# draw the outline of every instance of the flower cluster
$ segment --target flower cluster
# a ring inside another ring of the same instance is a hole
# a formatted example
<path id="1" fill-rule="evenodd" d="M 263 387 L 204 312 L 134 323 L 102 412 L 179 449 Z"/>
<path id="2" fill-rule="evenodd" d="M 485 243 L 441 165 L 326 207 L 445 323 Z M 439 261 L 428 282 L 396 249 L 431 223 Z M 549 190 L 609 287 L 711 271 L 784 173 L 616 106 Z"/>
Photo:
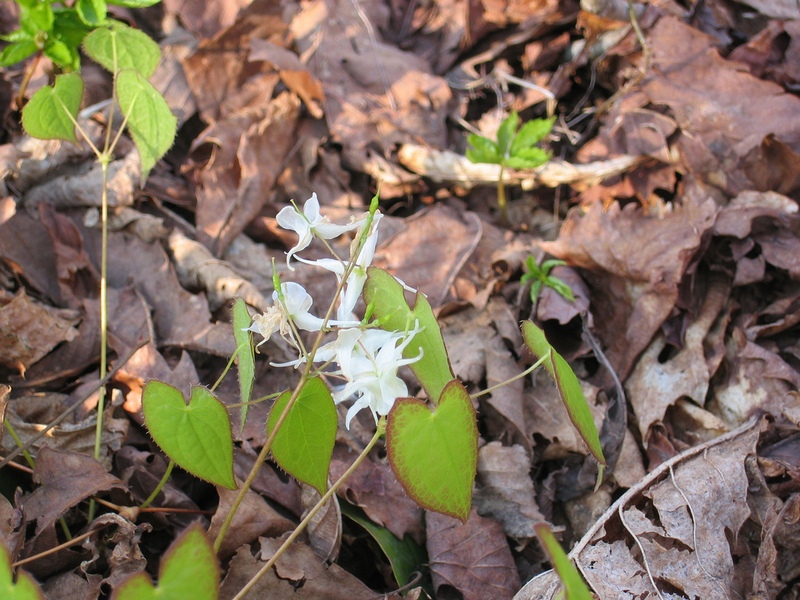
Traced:
<path id="1" fill-rule="evenodd" d="M 336 339 L 320 347 L 313 356 L 312 361 L 336 365 L 335 370 L 325 373 L 342 377 L 347 383 L 333 395 L 337 404 L 354 397 L 355 401 L 347 413 L 346 424 L 348 428 L 354 415 L 363 408 L 370 408 L 377 423 L 378 416 L 388 414 L 396 399 L 408 395 L 407 384 L 396 374 L 399 368 L 417 361 L 422 357 L 403 358 L 403 352 L 420 329 L 418 324 L 406 331 L 389 332 L 364 325 L 353 314 L 367 279 L 367 269 L 373 260 L 378 237 L 378 226 L 383 215 L 376 209 L 345 225 L 337 225 L 321 214 L 317 195 L 313 194 L 301 211 L 293 206 L 282 209 L 276 217 L 279 225 L 298 234 L 299 242 L 287 252 L 287 266 L 293 271 L 292 257 L 303 263 L 323 268 L 336 276 L 340 290 L 335 319 L 325 320 L 310 313 L 313 299 L 302 286 L 294 282 L 284 282 L 272 293 L 273 305 L 265 313 L 255 316 L 249 330 L 262 336 L 261 345 L 277 332 L 298 351 L 298 359 L 273 366 L 298 366 L 305 363 L 308 358 L 297 331 L 318 332 L 324 329 L 336 331 Z M 349 260 L 326 258 L 314 261 L 304 259 L 296 254 L 308 247 L 314 237 L 329 240 L 351 231 L 356 231 Z"/>

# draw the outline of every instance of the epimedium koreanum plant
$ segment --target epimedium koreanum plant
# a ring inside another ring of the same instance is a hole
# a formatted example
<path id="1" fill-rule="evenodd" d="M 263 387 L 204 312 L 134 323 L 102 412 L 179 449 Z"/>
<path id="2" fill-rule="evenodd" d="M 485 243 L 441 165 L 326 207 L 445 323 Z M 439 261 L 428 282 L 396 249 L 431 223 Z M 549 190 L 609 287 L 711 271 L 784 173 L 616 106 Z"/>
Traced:
<path id="1" fill-rule="evenodd" d="M 252 389 L 254 366 L 253 334 L 259 346 L 278 334 L 296 351 L 296 359 L 272 366 L 297 369 L 300 374 L 297 386 L 278 395 L 266 421 L 267 439 L 247 479 L 239 486 L 233 476 L 233 442 L 231 424 L 224 405 L 204 386 L 195 387 L 187 404 L 180 391 L 158 381 L 149 382 L 142 393 L 145 422 L 152 436 L 174 463 L 209 482 L 240 491 L 219 531 L 214 546 L 218 551 L 240 504 L 264 461 L 270 456 L 284 471 L 320 492 L 321 498 L 279 549 L 235 598 L 242 598 L 294 540 L 384 435 L 387 455 L 397 479 L 420 506 L 466 521 L 469 515 L 477 462 L 478 436 L 477 419 L 470 394 L 452 372 L 440 329 L 425 295 L 410 288 L 384 270 L 371 266 L 382 218 L 376 194 L 367 213 L 340 226 L 321 214 L 316 194 L 300 208 L 291 205 L 278 213 L 278 224 L 298 234 L 298 243 L 287 252 L 287 266 L 294 271 L 293 260 L 332 272 L 338 283 L 335 297 L 324 312 L 314 313 L 312 296 L 299 284 L 274 276 L 273 305 L 266 312 L 251 317 L 243 301 L 237 301 L 233 310 L 233 327 L 236 340 L 243 424 Z M 531 322 L 522 324 L 525 343 L 539 360 L 519 377 L 542 365 L 556 382 L 571 419 L 602 468 L 604 460 L 597 432 L 579 383 L 569 365 L 548 343 L 542 331 Z M 344 423 L 348 428 L 357 412 L 368 409 L 376 423 L 376 433 L 341 479 L 329 485 L 328 475 L 338 424 L 336 404 L 352 401 Z M 334 257 L 311 261 L 298 256 L 316 238 L 324 242 L 354 231 L 348 258 Z M 428 400 L 408 397 L 408 387 L 397 371 L 407 365 L 423 389 Z M 367 313 L 362 320 L 354 315 L 358 298 L 363 298 Z M 415 295 L 409 303 L 406 292 Z"/>

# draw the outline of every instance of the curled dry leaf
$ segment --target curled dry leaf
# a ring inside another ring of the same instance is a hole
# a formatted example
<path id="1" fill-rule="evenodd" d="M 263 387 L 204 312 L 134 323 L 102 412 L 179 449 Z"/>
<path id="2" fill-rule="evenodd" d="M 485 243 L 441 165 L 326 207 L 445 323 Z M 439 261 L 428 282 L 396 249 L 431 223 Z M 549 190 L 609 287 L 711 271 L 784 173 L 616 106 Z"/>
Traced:
<path id="1" fill-rule="evenodd" d="M 646 440 L 651 423 L 663 419 L 668 408 L 681 398 L 689 398 L 701 407 L 705 404 L 710 378 L 714 373 L 710 369 L 705 357 L 706 337 L 728 298 L 731 283 L 724 278 L 712 276 L 705 300 L 695 321 L 689 325 L 684 335 L 684 347 L 667 361 L 660 358 L 667 341 L 662 333 L 658 333 L 650 345 L 639 358 L 626 383 L 628 398 L 636 415 L 642 439 Z"/>
<path id="2" fill-rule="evenodd" d="M 70 404 L 70 397 L 58 394 L 34 394 L 17 397 L 9 402 L 5 418 L 14 429 L 24 445 L 40 433 L 45 426 L 59 416 Z M 51 429 L 44 438 L 40 437 L 27 450 L 35 457 L 42 451 L 62 451 L 75 454 L 82 453 L 91 456 L 94 448 L 96 428 L 96 418 L 94 414 L 78 422 L 63 422 Z M 114 418 L 113 414 L 116 407 L 109 401 L 104 416 L 101 443 L 102 450 L 101 463 L 108 471 L 111 467 L 112 455 L 119 449 L 128 431 L 129 423 L 126 419 Z M 17 445 L 11 436 L 4 436 L 3 447 L 7 452 L 17 449 Z"/>
<path id="3" fill-rule="evenodd" d="M 126 485 L 121 480 L 107 472 L 100 462 L 87 455 L 60 451 L 45 447 L 39 452 L 33 479 L 41 485 L 22 500 L 22 506 L 27 522 L 35 521 L 37 535 L 54 523 L 56 519 L 77 503 L 99 492 L 112 489 L 127 490 Z"/>
<path id="4" fill-rule="evenodd" d="M 308 545 L 295 543 L 278 559 L 273 569 L 266 573 L 256 584 L 249 595 L 255 598 L 268 598 L 272 600 L 316 600 L 322 598 L 346 598 L 354 600 L 373 600 L 376 594 L 352 575 L 337 565 L 326 566 Z M 272 557 L 283 542 L 279 539 L 261 537 L 260 551 L 255 558 L 247 547 L 240 549 L 231 561 L 229 570 L 220 590 L 220 600 L 230 599 L 243 587 L 268 559 Z"/>

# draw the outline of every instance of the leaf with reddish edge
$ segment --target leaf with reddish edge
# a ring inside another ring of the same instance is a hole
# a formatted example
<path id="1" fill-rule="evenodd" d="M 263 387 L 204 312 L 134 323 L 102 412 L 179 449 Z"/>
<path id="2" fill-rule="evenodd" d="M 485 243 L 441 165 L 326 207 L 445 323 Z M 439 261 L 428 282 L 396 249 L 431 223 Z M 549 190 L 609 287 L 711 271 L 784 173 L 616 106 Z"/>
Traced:
<path id="1" fill-rule="evenodd" d="M 601 465 L 598 481 L 602 480 L 602 475 L 606 462 L 599 437 L 591 412 L 576 375 L 564 358 L 554 350 L 547 340 L 544 332 L 531 321 L 524 321 L 522 325 L 522 331 L 525 344 L 537 358 L 545 357 L 543 365 L 555 382 L 560 396 L 572 422 L 586 444 L 591 453 Z"/>
<path id="2" fill-rule="evenodd" d="M 475 411 L 468 392 L 460 381 L 453 379 L 443 388 L 438 405 L 432 409 L 423 401 L 410 398 L 398 399 L 387 417 L 386 448 L 392 469 L 409 496 L 422 507 L 466 521 L 470 512 L 473 486 L 476 473 L 478 452 L 478 432 Z"/>

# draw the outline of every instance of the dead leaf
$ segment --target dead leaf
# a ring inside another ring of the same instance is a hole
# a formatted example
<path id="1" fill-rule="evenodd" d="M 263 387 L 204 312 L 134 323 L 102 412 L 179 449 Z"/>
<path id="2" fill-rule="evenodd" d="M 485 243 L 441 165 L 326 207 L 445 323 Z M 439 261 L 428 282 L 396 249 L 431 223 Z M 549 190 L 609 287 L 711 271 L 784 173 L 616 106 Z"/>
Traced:
<path id="1" fill-rule="evenodd" d="M 260 211 L 269 199 L 268 191 L 272 189 L 283 167 L 283 163 L 294 144 L 293 134 L 301 105 L 295 95 L 283 93 L 265 105 L 236 112 L 207 129 L 193 144 L 193 155 L 198 163 L 203 145 L 209 146 L 210 159 L 196 169 L 198 202 L 196 214 L 199 240 L 216 255 L 220 254 Z"/>
<path id="2" fill-rule="evenodd" d="M 437 204 L 405 221 L 405 229 L 381 245 L 373 263 L 401 277 L 406 284 L 426 294 L 433 308 L 440 306 L 447 296 L 454 279 L 474 251 L 482 236 L 483 228 L 481 221 L 474 213 L 464 213 L 444 204 Z M 435 256 L 437 260 L 431 260 L 430 256 Z"/>
<path id="3" fill-rule="evenodd" d="M 668 408 L 681 398 L 688 398 L 701 407 L 705 404 L 710 379 L 714 373 L 710 370 L 705 358 L 705 338 L 723 307 L 729 295 L 731 285 L 723 278 L 712 278 L 704 302 L 695 320 L 690 324 L 685 333 L 683 348 L 667 361 L 661 358 L 666 346 L 664 335 L 659 333 L 639 358 L 626 383 L 628 397 L 637 420 L 642 439 L 646 440 L 650 425 L 654 422 L 663 419 Z"/>
<path id="4" fill-rule="evenodd" d="M 678 286 L 687 268 L 701 247 L 704 232 L 713 226 L 717 210 L 711 199 L 700 202 L 689 200 L 662 218 L 646 215 L 633 204 L 622 209 L 615 202 L 607 212 L 598 204 L 590 206 L 584 215 L 573 209 L 568 216 L 556 241 L 540 244 L 545 251 L 575 266 L 585 269 L 595 292 L 603 297 L 592 297 L 592 311 L 598 332 L 608 347 L 607 356 L 620 378 L 624 380 L 638 355 L 650 342 L 653 335 L 672 311 L 678 296 Z"/>
<path id="5" fill-rule="evenodd" d="M 408 534 L 418 542 L 422 544 L 424 537 L 424 527 L 422 521 L 422 509 L 407 496 L 388 464 L 364 461 L 339 489 L 337 494 L 353 505 L 360 507 L 371 521 L 388 530 L 401 540 Z M 350 465 L 353 460 L 334 458 L 331 464 L 331 479 L 338 479 Z"/>
<path id="6" fill-rule="evenodd" d="M 494 390 L 486 401 L 497 413 L 503 417 L 503 423 L 490 427 L 498 432 L 498 437 L 507 439 L 516 444 L 521 444 L 528 455 L 532 455 L 532 439 L 528 434 L 528 427 L 524 407 L 526 399 L 524 393 L 525 379 L 518 379 L 511 383 Z M 496 386 L 521 374 L 522 370 L 507 347 L 503 338 L 497 334 L 492 334 L 486 343 L 485 351 L 486 373 L 486 388 Z M 522 537 L 534 537 L 533 533 L 529 536 Z"/>
<path id="7" fill-rule="evenodd" d="M 670 107 L 683 133 L 676 143 L 680 151 L 684 168 L 689 172 L 698 174 L 732 194 L 752 187 L 744 172 L 730 168 L 752 149 L 759 146 L 764 138 L 771 134 L 792 148 L 800 144 L 800 127 L 792 116 L 800 112 L 800 100 L 776 84 L 758 79 L 743 71 L 740 65 L 722 58 L 716 48 L 712 38 L 670 16 L 661 17 L 649 33 L 649 42 L 652 46 L 653 64 L 641 88 L 653 103 Z M 763 111 L 763 106 L 769 106 L 768 114 Z"/>
<path id="8" fill-rule="evenodd" d="M 262 535 L 277 537 L 286 532 L 294 529 L 296 524 L 281 515 L 271 507 L 267 503 L 260 495 L 249 489 L 231 524 L 231 527 L 222 544 L 218 553 L 222 557 L 228 557 L 234 554 L 238 548 L 246 544 L 253 543 Z M 228 514 L 239 491 L 216 487 L 219 495 L 219 503 L 212 519 L 208 534 L 211 539 L 215 539 L 225 518 Z"/>
<path id="9" fill-rule="evenodd" d="M 69 405 L 69 397 L 57 394 L 34 394 L 20 396 L 11 400 L 8 405 L 5 417 L 24 445 L 32 439 L 48 424 L 61 414 Z M 65 421 L 51 429 L 46 437 L 37 440 L 27 449 L 34 458 L 46 449 L 52 452 L 62 452 L 69 456 L 91 456 L 94 450 L 96 427 L 96 416 L 93 412 L 89 417 L 76 422 Z M 101 442 L 101 455 L 100 462 L 106 470 L 110 470 L 113 454 L 120 448 L 129 426 L 127 419 L 114 418 L 113 414 L 116 408 L 112 402 L 108 402 L 104 415 Z M 4 449 L 8 452 L 17 449 L 17 444 L 11 436 L 5 436 L 2 441 Z"/>
<path id="10" fill-rule="evenodd" d="M 497 521 L 480 517 L 473 507 L 467 523 L 463 524 L 456 519 L 428 511 L 426 515 L 427 535 L 427 545 L 435 592 L 440 594 L 459 592 L 464 600 L 473 600 L 491 598 L 498 600 L 512 598 L 519 586 L 519 578 L 502 527 Z"/>
<path id="11" fill-rule="evenodd" d="M 125 484 L 116 477 L 107 472 L 99 462 L 87 455 L 55 450 L 43 446 L 38 455 L 34 472 L 34 480 L 41 485 L 22 500 L 26 521 L 36 521 L 36 530 L 37 534 L 52 525 L 57 518 L 77 503 L 99 492 L 112 489 L 127 490 Z"/>
<path id="12" fill-rule="evenodd" d="M 76 311 L 53 309 L 31 300 L 24 290 L 20 290 L 11 300 L 0 307 L 0 331 L 5 342 L 0 345 L 0 364 L 18 369 L 22 376 L 29 366 L 37 362 L 60 343 L 73 341 L 78 333 L 74 326 L 78 321 Z"/>
<path id="13" fill-rule="evenodd" d="M 500 522 L 506 535 L 521 541 L 536 537 L 534 525 L 546 521 L 536 503 L 533 482 L 530 475 L 531 463 L 528 450 L 522 446 L 518 445 L 507 447 L 496 441 L 485 445 L 479 451 L 477 476 L 480 486 L 475 495 L 474 500 L 479 514 L 490 517 Z"/>

